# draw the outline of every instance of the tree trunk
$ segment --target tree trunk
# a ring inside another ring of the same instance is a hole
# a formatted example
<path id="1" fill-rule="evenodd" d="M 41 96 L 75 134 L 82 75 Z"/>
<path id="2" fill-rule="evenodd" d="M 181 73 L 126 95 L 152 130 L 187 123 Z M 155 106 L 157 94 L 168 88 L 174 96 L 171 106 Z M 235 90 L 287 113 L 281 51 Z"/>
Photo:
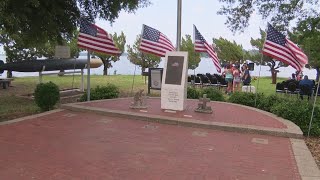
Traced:
<path id="1" fill-rule="evenodd" d="M 316 81 L 318 82 L 319 81 L 319 77 L 320 73 L 319 75 L 320 71 L 320 67 L 317 67 L 315 68 L 317 72 L 316 77 Z"/>
<path id="2" fill-rule="evenodd" d="M 12 71 L 7 71 L 7 78 L 12 78 Z"/>
<path id="3" fill-rule="evenodd" d="M 277 82 L 277 75 L 278 71 L 273 69 L 272 71 L 271 69 L 272 79 L 272 84 L 276 84 Z"/>
<path id="4" fill-rule="evenodd" d="M 108 75 L 108 60 L 102 60 L 102 61 L 104 65 L 103 75 Z"/>

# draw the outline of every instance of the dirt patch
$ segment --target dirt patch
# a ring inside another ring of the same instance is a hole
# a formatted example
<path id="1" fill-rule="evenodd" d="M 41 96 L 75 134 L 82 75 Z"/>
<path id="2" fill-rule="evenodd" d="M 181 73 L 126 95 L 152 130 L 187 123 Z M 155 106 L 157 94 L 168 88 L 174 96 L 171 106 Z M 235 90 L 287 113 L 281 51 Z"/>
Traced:
<path id="1" fill-rule="evenodd" d="M 313 137 L 308 139 L 306 138 L 305 137 L 305 141 L 315 160 L 319 168 L 320 168 L 320 137 Z"/>

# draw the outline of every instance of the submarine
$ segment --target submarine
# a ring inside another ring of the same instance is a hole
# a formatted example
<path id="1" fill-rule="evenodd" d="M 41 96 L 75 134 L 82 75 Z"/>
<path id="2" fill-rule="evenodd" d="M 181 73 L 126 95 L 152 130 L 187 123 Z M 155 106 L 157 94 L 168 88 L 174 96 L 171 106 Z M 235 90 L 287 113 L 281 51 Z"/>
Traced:
<path id="1" fill-rule="evenodd" d="M 0 74 L 1 74 L 6 70 L 20 72 L 40 72 L 45 71 L 68 70 L 79 69 L 83 69 L 87 68 L 87 59 L 80 59 L 70 58 L 68 59 L 54 59 L 32 60 L 27 60 L 18 62 L 6 63 L 2 62 L 4 61 L 0 61 Z M 100 67 L 103 63 L 100 59 L 92 58 L 94 59 L 90 59 L 90 68 L 96 68 Z"/>

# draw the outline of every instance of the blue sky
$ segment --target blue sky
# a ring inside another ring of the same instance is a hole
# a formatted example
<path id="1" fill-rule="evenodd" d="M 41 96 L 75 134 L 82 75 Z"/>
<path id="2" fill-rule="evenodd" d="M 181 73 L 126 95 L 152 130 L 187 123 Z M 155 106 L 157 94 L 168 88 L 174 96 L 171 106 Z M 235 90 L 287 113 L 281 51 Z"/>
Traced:
<path id="1" fill-rule="evenodd" d="M 195 24 L 200 32 L 211 45 L 213 37 L 217 38 L 222 37 L 232 41 L 235 40 L 238 44 L 242 44 L 245 49 L 252 49 L 250 42 L 251 37 L 256 38 L 260 36 L 259 31 L 259 27 L 265 29 L 267 23 L 261 20 L 261 18 L 257 15 L 255 13 L 250 21 L 250 26 L 242 33 L 233 34 L 225 25 L 226 17 L 221 15 L 217 15 L 217 12 L 222 5 L 218 0 L 182 0 L 182 37 L 186 34 L 193 35 L 193 24 Z M 145 8 L 138 9 L 135 14 L 131 13 L 121 12 L 118 19 L 110 26 L 110 23 L 102 20 L 97 20 L 96 24 L 110 33 L 123 31 L 126 35 L 127 39 L 127 44 L 132 44 L 136 38 L 137 35 L 141 33 L 142 24 L 145 24 L 157 29 L 167 36 L 175 46 L 176 42 L 177 14 L 177 0 L 151 0 L 152 4 Z"/>

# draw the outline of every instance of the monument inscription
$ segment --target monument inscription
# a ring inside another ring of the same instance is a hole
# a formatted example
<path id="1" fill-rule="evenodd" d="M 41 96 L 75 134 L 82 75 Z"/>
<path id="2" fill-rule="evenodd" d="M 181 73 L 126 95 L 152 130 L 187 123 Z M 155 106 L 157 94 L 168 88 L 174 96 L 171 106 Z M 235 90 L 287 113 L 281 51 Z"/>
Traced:
<path id="1" fill-rule="evenodd" d="M 162 109 L 182 111 L 185 109 L 185 102 L 187 94 L 187 67 L 188 61 L 187 57 L 188 53 L 186 52 L 168 52 L 166 55 L 163 74 L 163 78 L 161 89 L 161 107 Z"/>

